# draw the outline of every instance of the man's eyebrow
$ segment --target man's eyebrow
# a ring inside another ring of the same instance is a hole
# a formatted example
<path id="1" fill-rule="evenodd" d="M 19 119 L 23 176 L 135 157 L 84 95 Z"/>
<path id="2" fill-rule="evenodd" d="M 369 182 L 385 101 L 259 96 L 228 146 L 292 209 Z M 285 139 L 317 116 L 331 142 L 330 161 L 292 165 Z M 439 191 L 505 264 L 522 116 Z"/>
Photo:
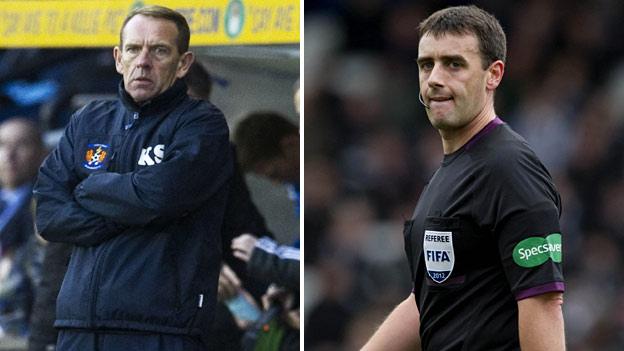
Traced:
<path id="1" fill-rule="evenodd" d="M 143 45 L 141 43 L 135 42 L 124 42 L 123 45 L 122 49 L 129 48 L 139 48 Z"/>
<path id="2" fill-rule="evenodd" d="M 460 55 L 444 55 L 439 57 L 442 61 L 446 62 L 453 61 L 457 61 L 464 62 L 462 63 L 468 62 L 464 56 Z M 423 63 L 432 61 L 433 59 L 432 57 L 428 56 L 417 57 L 416 61 L 419 65 Z"/>
<path id="3" fill-rule="evenodd" d="M 434 60 L 431 57 L 427 56 L 421 56 L 423 57 L 418 57 L 416 60 L 416 61 L 418 65 Z"/>
<path id="4" fill-rule="evenodd" d="M 151 43 L 146 46 L 149 48 L 162 47 L 166 47 L 170 48 L 174 46 L 166 42 L 157 42 L 155 43 Z M 138 42 L 127 42 L 123 44 L 125 45 L 123 46 L 139 46 L 141 47 L 145 44 Z"/>
<path id="5" fill-rule="evenodd" d="M 466 58 L 464 56 L 460 55 L 445 55 L 440 58 L 444 61 L 456 61 L 467 62 Z"/>
<path id="6" fill-rule="evenodd" d="M 148 44 L 149 47 L 160 47 L 164 46 L 165 47 L 173 47 L 174 45 L 169 43 L 165 41 L 160 41 L 162 42 L 156 42 Z"/>

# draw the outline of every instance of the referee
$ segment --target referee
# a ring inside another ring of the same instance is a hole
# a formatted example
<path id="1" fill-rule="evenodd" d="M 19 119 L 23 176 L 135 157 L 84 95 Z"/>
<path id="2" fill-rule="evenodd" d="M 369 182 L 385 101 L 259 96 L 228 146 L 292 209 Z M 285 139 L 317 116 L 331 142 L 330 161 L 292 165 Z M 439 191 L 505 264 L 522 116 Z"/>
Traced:
<path id="1" fill-rule="evenodd" d="M 562 250 L 559 218 L 561 211 L 560 197 L 548 172 L 524 140 L 497 116 L 494 109 L 494 93 L 505 73 L 506 37 L 497 19 L 475 6 L 449 7 L 434 13 L 419 25 L 420 40 L 418 60 L 421 99 L 431 124 L 440 132 L 444 154 L 443 161 L 423 191 L 411 219 L 404 227 L 405 247 L 412 271 L 413 293 L 395 308 L 365 346 L 364 350 L 541 350 L 556 351 L 565 349 L 564 326 L 562 312 L 564 284 L 562 272 Z"/>

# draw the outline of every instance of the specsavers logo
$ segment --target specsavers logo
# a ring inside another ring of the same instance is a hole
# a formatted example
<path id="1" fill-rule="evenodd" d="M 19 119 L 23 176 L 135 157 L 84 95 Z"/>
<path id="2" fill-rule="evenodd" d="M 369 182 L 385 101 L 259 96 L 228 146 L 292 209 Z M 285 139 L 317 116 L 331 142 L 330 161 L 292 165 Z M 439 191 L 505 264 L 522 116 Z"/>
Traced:
<path id="1" fill-rule="evenodd" d="M 552 233 L 545 238 L 541 237 L 531 237 L 523 240 L 516 245 L 513 250 L 513 259 L 516 264 L 522 267 L 528 268 L 538 266 L 546 262 L 550 258 L 554 262 L 558 263 L 562 262 L 562 254 L 561 233 Z"/>

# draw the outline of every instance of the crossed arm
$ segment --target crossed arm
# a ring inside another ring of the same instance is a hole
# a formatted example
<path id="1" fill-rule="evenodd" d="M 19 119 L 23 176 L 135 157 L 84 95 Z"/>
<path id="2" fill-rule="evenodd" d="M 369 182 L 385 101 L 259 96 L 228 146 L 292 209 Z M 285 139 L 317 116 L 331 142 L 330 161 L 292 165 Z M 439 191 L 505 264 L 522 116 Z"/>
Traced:
<path id="1" fill-rule="evenodd" d="M 79 179 L 74 170 L 73 147 L 73 131 L 75 125 L 71 124 L 60 142 L 60 146 L 48 157 L 41 169 L 35 191 L 37 202 L 37 226 L 40 233 L 46 240 L 70 243 L 83 246 L 93 246 L 110 239 L 130 227 L 138 227 L 153 223 L 156 219 L 168 221 L 182 216 L 204 202 L 228 181 L 232 171 L 232 160 L 230 154 L 227 127 L 224 120 L 205 118 L 201 116 L 180 127 L 168 148 L 162 163 L 126 173 L 104 172 L 91 175 L 84 179 Z"/>
<path id="2" fill-rule="evenodd" d="M 36 200 L 36 224 L 38 233 L 48 241 L 61 242 L 82 246 L 93 246 L 110 239 L 124 231 L 125 227 L 85 209 L 75 201 L 72 192 L 74 188 L 80 181 L 73 169 L 73 139 L 75 124 L 75 118 L 73 118 L 60 141 L 58 146 L 45 160 L 40 170 L 34 190 L 34 196 Z"/>

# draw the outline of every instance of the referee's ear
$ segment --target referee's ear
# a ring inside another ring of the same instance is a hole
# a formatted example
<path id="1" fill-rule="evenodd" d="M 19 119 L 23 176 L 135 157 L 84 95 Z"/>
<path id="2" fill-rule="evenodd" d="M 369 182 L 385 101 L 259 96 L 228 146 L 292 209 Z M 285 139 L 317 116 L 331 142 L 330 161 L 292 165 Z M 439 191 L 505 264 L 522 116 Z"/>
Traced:
<path id="1" fill-rule="evenodd" d="M 504 74 L 504 70 L 505 66 L 504 62 L 500 60 L 496 60 L 487 69 L 486 89 L 492 91 L 496 89 L 499 85 L 501 81 Z"/>

